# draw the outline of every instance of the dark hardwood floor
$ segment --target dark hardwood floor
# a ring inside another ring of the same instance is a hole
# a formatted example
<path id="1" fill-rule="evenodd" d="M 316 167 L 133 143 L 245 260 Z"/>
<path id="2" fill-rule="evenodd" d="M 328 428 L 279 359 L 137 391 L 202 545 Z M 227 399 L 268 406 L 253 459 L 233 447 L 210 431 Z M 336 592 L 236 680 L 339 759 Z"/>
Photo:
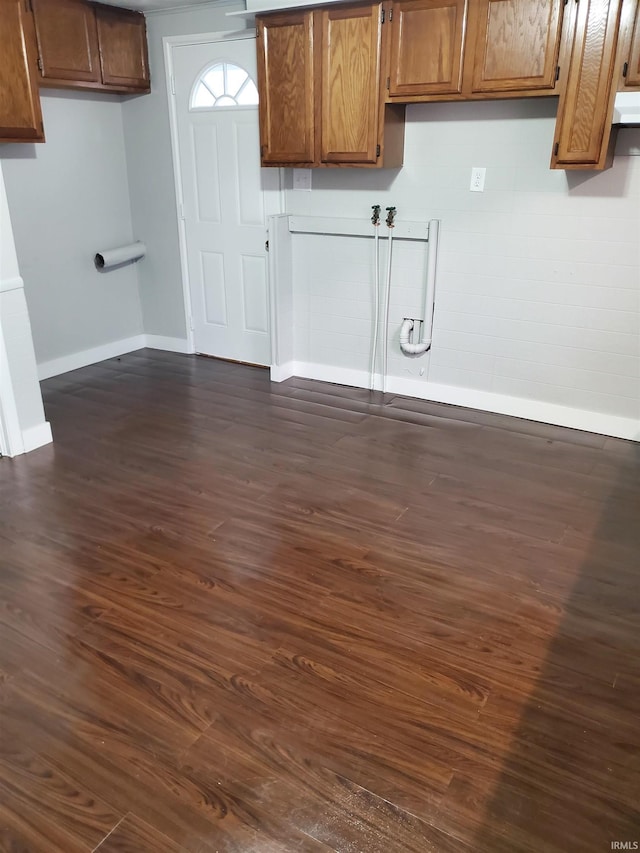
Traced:
<path id="1" fill-rule="evenodd" d="M 469 411 L 307 381 L 272 384 L 263 370 L 194 357 L 141 351 L 42 383 L 56 443 L 21 458 L 0 460 L 0 850 L 129 853 L 329 853 L 587 853 L 612 850 L 612 842 L 640 842 L 640 445 Z"/>

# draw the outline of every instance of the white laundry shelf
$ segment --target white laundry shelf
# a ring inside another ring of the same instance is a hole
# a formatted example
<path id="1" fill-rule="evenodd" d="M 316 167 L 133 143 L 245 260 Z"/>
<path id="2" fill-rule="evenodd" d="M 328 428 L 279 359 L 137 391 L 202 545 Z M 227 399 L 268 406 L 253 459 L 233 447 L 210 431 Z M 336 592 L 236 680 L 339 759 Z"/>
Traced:
<path id="1" fill-rule="evenodd" d="M 374 225 L 367 219 L 360 219 L 291 215 L 288 218 L 289 229 L 290 233 L 301 233 L 346 236 L 374 237 Z M 393 239 L 427 241 L 429 236 L 429 222 L 407 221 L 396 219 L 393 231 Z M 385 212 L 381 210 L 381 219 L 379 235 L 382 239 L 387 237 L 387 227 L 385 223 Z"/>

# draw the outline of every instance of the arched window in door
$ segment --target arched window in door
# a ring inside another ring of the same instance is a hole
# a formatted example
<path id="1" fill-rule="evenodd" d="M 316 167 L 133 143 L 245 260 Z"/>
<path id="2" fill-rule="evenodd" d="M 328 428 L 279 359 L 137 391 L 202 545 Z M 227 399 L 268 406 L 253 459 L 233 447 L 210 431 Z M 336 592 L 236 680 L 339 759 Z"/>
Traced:
<path id="1" fill-rule="evenodd" d="M 190 103 L 190 110 L 200 110 L 225 107 L 236 107 L 253 106 L 258 104 L 258 92 L 255 82 L 244 68 L 230 62 L 222 61 L 206 68 L 193 87 Z"/>

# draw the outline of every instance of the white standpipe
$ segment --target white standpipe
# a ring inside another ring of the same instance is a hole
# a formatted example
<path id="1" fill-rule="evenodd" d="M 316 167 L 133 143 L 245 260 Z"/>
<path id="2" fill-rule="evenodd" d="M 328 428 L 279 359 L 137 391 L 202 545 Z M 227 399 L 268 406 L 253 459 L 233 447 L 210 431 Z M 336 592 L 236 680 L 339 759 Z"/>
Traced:
<path id="1" fill-rule="evenodd" d="M 382 392 L 386 392 L 388 353 L 389 314 L 390 306 L 390 294 L 392 263 L 393 233 L 395 214 L 396 216 L 396 207 L 387 208 L 388 214 L 386 221 L 388 229 L 388 241 L 387 268 L 386 273 L 384 295 L 384 312 L 383 360 Z"/>
<path id="2" fill-rule="evenodd" d="M 373 206 L 374 213 L 372 218 L 372 222 L 374 227 L 374 322 L 370 374 L 370 389 L 374 391 L 375 383 L 375 377 L 376 359 L 378 343 L 380 287 L 380 255 L 379 232 L 380 222 L 379 217 L 380 205 Z"/>
<path id="3" fill-rule="evenodd" d="M 410 355 L 423 354 L 431 348 L 432 342 L 434 308 L 435 298 L 436 272 L 439 234 L 439 220 L 431 220 L 429 224 L 428 241 L 428 252 L 425 295 L 423 331 L 424 339 L 419 342 L 410 342 L 411 334 L 414 329 L 414 321 L 410 319 L 405 319 L 402 324 L 400 332 L 400 347 L 404 353 Z"/>

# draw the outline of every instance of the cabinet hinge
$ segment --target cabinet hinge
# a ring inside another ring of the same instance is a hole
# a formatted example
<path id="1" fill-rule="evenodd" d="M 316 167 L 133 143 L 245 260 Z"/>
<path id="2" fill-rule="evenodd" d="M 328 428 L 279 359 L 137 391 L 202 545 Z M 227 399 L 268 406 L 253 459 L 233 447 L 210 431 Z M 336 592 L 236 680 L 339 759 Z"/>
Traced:
<path id="1" fill-rule="evenodd" d="M 628 62 L 625 61 L 624 65 L 623 66 L 622 74 L 623 78 L 626 78 L 627 77 L 628 69 Z"/>
<path id="2" fill-rule="evenodd" d="M 381 151 L 381 147 L 379 143 L 376 147 L 376 158 L 380 157 Z"/>
<path id="3" fill-rule="evenodd" d="M 184 209 L 184 205 L 181 201 L 179 207 L 179 215 L 181 220 L 185 220 Z"/>
<path id="4" fill-rule="evenodd" d="M 385 22 L 385 11 L 384 6 L 381 10 L 381 24 L 384 24 Z"/>
<path id="5" fill-rule="evenodd" d="M 43 65 L 42 60 L 40 56 L 38 56 L 37 61 L 37 66 L 40 72 L 43 73 Z"/>
<path id="6" fill-rule="evenodd" d="M 393 9 L 392 7 L 389 11 L 389 22 L 392 22 L 393 18 Z"/>
<path id="7" fill-rule="evenodd" d="M 175 80 L 175 76 L 171 73 L 170 80 L 171 91 L 172 95 L 176 95 Z"/>
<path id="8" fill-rule="evenodd" d="M 386 80 L 386 86 L 387 90 L 390 90 L 390 77 L 387 77 Z"/>
<path id="9" fill-rule="evenodd" d="M 560 67 L 559 64 L 556 68 L 555 81 L 556 83 L 559 79 L 560 73 Z"/>
<path id="10" fill-rule="evenodd" d="M 559 142 L 556 142 L 554 148 L 554 156 L 557 156 L 559 152 Z"/>

